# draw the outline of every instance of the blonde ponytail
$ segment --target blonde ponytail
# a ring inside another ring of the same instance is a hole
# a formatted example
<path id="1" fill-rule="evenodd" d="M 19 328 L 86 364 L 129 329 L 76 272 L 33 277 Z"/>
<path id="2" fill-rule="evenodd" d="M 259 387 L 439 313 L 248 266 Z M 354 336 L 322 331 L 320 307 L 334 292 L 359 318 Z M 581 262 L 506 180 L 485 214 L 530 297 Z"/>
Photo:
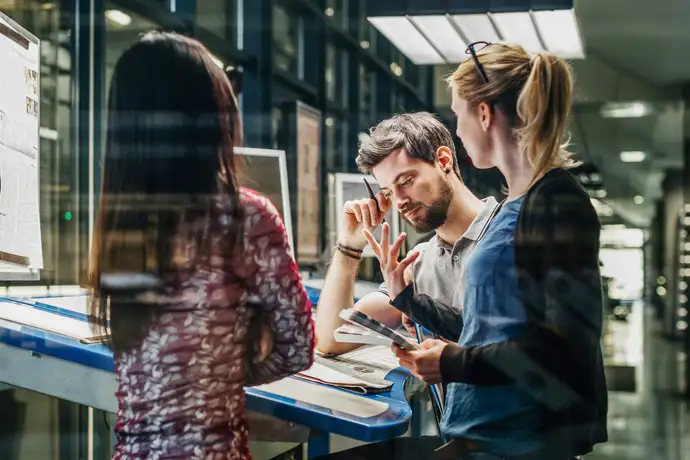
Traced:
<path id="1" fill-rule="evenodd" d="M 544 52 L 533 56 L 530 63 L 531 69 L 517 101 L 517 114 L 520 122 L 515 131 L 519 147 L 527 156 L 534 169 L 535 180 L 552 168 L 570 168 L 579 165 L 566 150 L 568 143 L 566 132 L 572 105 L 573 80 L 569 63 L 553 54 Z"/>

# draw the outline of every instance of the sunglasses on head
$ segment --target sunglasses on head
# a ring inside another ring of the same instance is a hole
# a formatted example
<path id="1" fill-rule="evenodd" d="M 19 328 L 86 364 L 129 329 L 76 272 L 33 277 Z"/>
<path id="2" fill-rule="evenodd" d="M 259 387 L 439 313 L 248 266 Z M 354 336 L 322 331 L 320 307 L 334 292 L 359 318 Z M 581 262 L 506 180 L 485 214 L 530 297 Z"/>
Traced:
<path id="1" fill-rule="evenodd" d="M 487 84 L 489 81 L 486 73 L 483 66 L 480 62 L 478 58 L 477 53 L 492 44 L 489 42 L 481 41 L 470 43 L 465 52 L 466 54 L 470 54 L 475 64 L 478 73 L 484 84 Z"/>

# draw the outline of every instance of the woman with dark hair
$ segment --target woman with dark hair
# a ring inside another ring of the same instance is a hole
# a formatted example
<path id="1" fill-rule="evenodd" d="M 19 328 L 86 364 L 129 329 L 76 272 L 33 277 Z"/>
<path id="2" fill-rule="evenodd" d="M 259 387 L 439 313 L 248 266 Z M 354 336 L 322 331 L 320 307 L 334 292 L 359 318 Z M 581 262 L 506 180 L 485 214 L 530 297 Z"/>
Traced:
<path id="1" fill-rule="evenodd" d="M 198 41 L 173 33 L 150 33 L 124 53 L 114 69 L 109 99 L 107 142 L 89 277 L 91 315 L 97 318 L 100 334 L 110 333 L 118 382 L 117 442 L 114 458 L 250 459 L 244 407 L 244 387 L 276 380 L 311 366 L 314 342 L 311 305 L 302 286 L 281 218 L 269 200 L 253 191 L 236 186 L 233 146 L 242 144 L 242 132 L 236 99 L 225 73 L 214 64 L 210 54 Z"/>

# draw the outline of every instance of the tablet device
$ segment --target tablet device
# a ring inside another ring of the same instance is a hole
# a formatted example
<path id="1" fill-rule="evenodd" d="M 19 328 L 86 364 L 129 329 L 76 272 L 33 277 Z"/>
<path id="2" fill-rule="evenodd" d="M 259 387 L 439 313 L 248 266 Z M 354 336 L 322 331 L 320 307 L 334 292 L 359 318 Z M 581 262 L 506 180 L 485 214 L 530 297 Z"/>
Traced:
<path id="1" fill-rule="evenodd" d="M 409 341 L 405 337 L 365 314 L 353 308 L 342 310 L 339 315 L 343 320 L 370 330 L 378 334 L 391 340 L 402 349 L 409 350 L 415 350 L 419 349 L 419 345 Z"/>

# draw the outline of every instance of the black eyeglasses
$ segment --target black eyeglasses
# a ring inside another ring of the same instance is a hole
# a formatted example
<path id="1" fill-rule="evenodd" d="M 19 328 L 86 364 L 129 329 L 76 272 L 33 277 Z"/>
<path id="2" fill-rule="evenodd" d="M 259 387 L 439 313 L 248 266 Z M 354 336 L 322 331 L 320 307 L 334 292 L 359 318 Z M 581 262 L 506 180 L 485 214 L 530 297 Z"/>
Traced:
<path id="1" fill-rule="evenodd" d="M 492 44 L 490 42 L 482 41 L 478 41 L 470 44 L 466 49 L 465 53 L 471 55 L 476 67 L 478 73 L 484 84 L 487 84 L 489 81 L 486 73 L 483 67 L 478 58 L 477 53 Z"/>

